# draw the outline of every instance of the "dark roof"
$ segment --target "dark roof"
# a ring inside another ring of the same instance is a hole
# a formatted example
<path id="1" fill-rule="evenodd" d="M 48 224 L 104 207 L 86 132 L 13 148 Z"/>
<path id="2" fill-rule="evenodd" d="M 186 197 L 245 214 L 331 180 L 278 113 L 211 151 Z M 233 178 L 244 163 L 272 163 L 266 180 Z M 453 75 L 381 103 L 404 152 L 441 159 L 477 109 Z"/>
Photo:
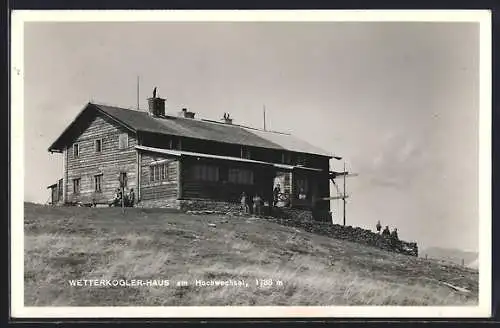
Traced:
<path id="1" fill-rule="evenodd" d="M 297 152 L 314 154 L 331 157 L 331 154 L 289 134 L 258 130 L 251 128 L 238 125 L 221 123 L 211 121 L 179 117 L 167 115 L 161 118 L 152 116 L 147 112 L 93 103 L 89 103 L 73 122 L 53 144 L 49 149 L 55 151 L 61 147 L 63 137 L 71 127 L 87 110 L 92 109 L 96 110 L 100 112 L 134 132 L 147 132 L 185 137 L 227 143 Z"/>

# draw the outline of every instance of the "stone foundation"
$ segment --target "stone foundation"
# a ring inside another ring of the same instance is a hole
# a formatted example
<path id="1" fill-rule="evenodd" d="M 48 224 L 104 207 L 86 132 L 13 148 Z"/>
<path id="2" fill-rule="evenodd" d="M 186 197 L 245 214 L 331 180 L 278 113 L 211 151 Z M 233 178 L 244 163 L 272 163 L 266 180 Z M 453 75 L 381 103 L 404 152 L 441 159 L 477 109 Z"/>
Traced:
<path id="1" fill-rule="evenodd" d="M 180 204 L 178 200 L 176 199 L 154 199 L 150 200 L 142 200 L 136 204 L 136 207 L 143 208 L 167 208 L 180 209 Z"/>
<path id="2" fill-rule="evenodd" d="M 241 212 L 241 206 L 239 203 L 235 203 L 216 201 L 205 200 L 201 199 L 197 200 L 196 198 L 191 200 L 179 200 L 179 209 L 182 211 L 208 211 L 224 213 L 237 212 Z"/>
<path id="3" fill-rule="evenodd" d="M 272 211 L 274 216 L 293 218 L 300 221 L 315 222 L 331 222 L 331 217 L 329 211 L 325 210 L 317 210 L 313 211 L 308 209 L 286 208 L 273 208 Z"/>
<path id="4" fill-rule="evenodd" d="M 273 211 L 273 216 L 292 218 L 295 220 L 306 222 L 310 222 L 312 223 L 314 221 L 313 216 L 311 211 L 302 209 L 286 208 L 274 208 Z"/>

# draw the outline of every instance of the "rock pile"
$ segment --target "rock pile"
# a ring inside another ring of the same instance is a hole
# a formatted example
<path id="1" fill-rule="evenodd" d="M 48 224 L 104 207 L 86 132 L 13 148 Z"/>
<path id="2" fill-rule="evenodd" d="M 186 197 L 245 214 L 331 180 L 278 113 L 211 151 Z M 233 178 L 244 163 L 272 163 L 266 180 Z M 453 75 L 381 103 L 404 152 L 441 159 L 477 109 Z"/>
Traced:
<path id="1" fill-rule="evenodd" d="M 335 238 L 363 244 L 386 250 L 413 256 L 418 256 L 418 248 L 416 243 L 410 243 L 399 240 L 393 240 L 371 231 L 357 227 L 347 226 L 323 222 L 313 221 L 312 216 L 293 210 L 286 209 L 286 210 L 275 211 L 273 217 L 266 218 L 286 226 L 300 228 L 308 232 Z"/>
<path id="2" fill-rule="evenodd" d="M 211 211 L 213 215 L 215 213 L 222 213 L 241 212 L 241 205 L 237 203 L 221 202 L 212 201 L 204 200 L 179 200 L 179 206 L 180 210 L 187 212 L 188 211 L 194 212 L 207 211 Z"/>

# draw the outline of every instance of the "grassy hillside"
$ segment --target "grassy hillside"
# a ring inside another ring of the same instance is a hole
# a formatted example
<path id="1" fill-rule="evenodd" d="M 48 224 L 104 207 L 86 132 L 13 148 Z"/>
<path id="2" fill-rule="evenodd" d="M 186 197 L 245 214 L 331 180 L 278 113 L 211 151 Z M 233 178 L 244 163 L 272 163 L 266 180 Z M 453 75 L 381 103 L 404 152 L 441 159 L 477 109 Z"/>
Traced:
<path id="1" fill-rule="evenodd" d="M 165 209 L 128 209 L 124 216 L 119 208 L 67 208 L 25 204 L 25 306 L 137 305 L 354 305 L 440 305 L 477 304 L 478 272 L 469 269 L 439 264 L 434 261 L 387 252 L 357 244 L 315 235 L 261 219 L 207 215 L 200 216 L 178 213 Z M 68 279 L 144 279 L 170 280 L 169 287 L 108 287 L 71 287 Z M 194 280 L 228 280 L 244 280 L 245 286 L 195 286 Z M 273 279 L 274 286 L 256 287 L 256 279 Z M 469 289 L 469 293 L 458 292 L 443 285 L 440 281 Z M 177 286 L 178 281 L 188 281 L 188 286 Z"/>

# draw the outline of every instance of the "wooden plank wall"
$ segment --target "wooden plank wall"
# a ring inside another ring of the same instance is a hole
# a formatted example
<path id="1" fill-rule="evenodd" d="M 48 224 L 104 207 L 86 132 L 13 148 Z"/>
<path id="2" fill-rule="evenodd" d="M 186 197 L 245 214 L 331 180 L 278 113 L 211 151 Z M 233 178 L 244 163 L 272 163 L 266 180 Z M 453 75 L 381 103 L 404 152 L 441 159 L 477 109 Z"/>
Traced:
<path id="1" fill-rule="evenodd" d="M 256 166 L 245 164 L 240 164 L 233 162 L 199 159 L 201 160 L 184 159 L 182 163 L 182 199 L 208 199 L 220 201 L 225 201 L 238 202 L 243 191 L 248 195 L 252 196 L 258 192 L 261 196 L 270 201 L 272 200 L 273 177 L 273 169 L 268 167 Z M 239 184 L 231 183 L 224 179 L 225 174 L 222 172 L 230 168 L 240 168 L 249 169 L 254 172 L 254 184 Z M 196 164 L 205 164 L 218 166 L 220 171 L 219 175 L 220 181 L 202 181 L 194 179 L 191 171 Z"/>
<path id="2" fill-rule="evenodd" d="M 94 199 L 99 202 L 107 202 L 113 198 L 119 185 L 119 175 L 122 171 L 127 173 L 128 188 L 136 188 L 136 152 L 135 147 L 137 143 L 135 135 L 129 132 L 110 120 L 106 117 L 99 115 L 92 121 L 88 127 L 74 142 L 79 144 L 80 154 L 78 158 L 74 158 L 73 147 L 68 148 L 67 153 L 67 180 L 65 183 L 68 197 L 68 201 L 73 202 L 80 201 L 85 203 L 90 202 Z M 94 176 L 97 174 L 103 174 L 101 187 L 103 192 L 98 193 L 94 192 Z M 128 133 L 128 147 L 125 149 L 119 149 L 119 135 L 122 133 Z M 73 194 L 73 178 L 80 178 L 80 194 Z M 102 150 L 99 154 L 95 152 L 95 139 L 102 139 Z"/>
<path id="3" fill-rule="evenodd" d="M 178 161 L 177 157 L 164 156 L 147 152 L 141 152 L 141 166 L 140 170 L 141 174 L 140 178 L 141 184 L 141 188 L 140 192 L 141 196 L 141 200 L 162 199 L 177 199 L 178 195 Z M 150 176 L 150 163 L 160 160 L 168 160 L 168 177 L 166 181 L 151 181 Z"/>

